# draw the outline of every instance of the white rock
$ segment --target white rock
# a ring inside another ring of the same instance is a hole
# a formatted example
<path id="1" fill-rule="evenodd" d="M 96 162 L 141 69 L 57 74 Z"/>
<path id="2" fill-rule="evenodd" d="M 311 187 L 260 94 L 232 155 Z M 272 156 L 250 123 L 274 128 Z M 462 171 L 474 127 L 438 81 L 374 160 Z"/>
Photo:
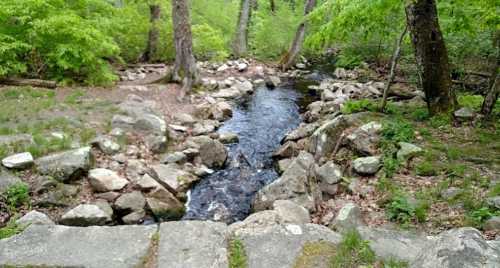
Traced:
<path id="1" fill-rule="evenodd" d="M 91 185 L 96 191 L 101 192 L 105 192 L 119 190 L 123 189 L 128 183 L 127 180 L 119 176 L 116 172 L 106 169 L 100 168 L 96 168 L 98 169 L 93 169 L 89 171 L 89 181 Z"/>
<path id="2" fill-rule="evenodd" d="M 32 155 L 28 152 L 12 155 L 3 159 L 2 162 L 3 165 L 8 168 L 24 168 L 29 166 L 32 165 L 34 160 Z"/>

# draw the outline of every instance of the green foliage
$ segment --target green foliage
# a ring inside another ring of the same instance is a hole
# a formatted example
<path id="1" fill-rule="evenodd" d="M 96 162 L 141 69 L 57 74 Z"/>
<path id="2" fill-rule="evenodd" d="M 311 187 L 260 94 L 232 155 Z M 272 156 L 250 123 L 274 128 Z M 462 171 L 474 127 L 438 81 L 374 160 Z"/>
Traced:
<path id="1" fill-rule="evenodd" d="M 391 199 L 385 207 L 387 215 L 390 220 L 395 221 L 404 225 L 410 224 L 412 220 L 417 220 L 415 221 L 421 222 L 425 221 L 427 216 L 428 205 L 422 202 L 416 204 L 410 203 L 405 195 L 401 193 L 395 193 Z"/>
<path id="2" fill-rule="evenodd" d="M 433 176 L 437 175 L 437 167 L 432 163 L 428 161 L 424 161 L 424 162 L 417 164 L 417 165 L 415 170 L 417 175 L 422 176 Z"/>
<path id="3" fill-rule="evenodd" d="M 363 240 L 357 231 L 352 230 L 344 234 L 342 242 L 338 246 L 336 254 L 332 257 L 331 262 L 331 267 L 337 268 L 350 267 L 358 267 L 364 265 L 368 265 L 372 264 L 376 261 L 376 257 L 374 252 L 370 249 L 368 241 Z"/>
<path id="4" fill-rule="evenodd" d="M 3 194 L 5 198 L 7 206 L 8 206 L 9 210 L 14 211 L 19 207 L 20 207 L 29 203 L 30 199 L 29 194 L 29 186 L 23 183 L 19 183 L 9 187 Z"/>
<path id="5" fill-rule="evenodd" d="M 470 224 L 475 227 L 482 228 L 483 225 L 485 221 L 496 215 L 490 208 L 486 207 L 481 207 L 479 208 L 474 210 L 470 212 L 467 216 L 468 224 Z"/>
<path id="6" fill-rule="evenodd" d="M 15 219 L 13 216 L 4 228 L 0 228 L 0 240 L 3 239 L 8 238 L 22 232 L 25 228 L 26 227 L 18 225 L 15 223 Z"/>
<path id="7" fill-rule="evenodd" d="M 226 58 L 229 54 L 226 50 L 226 45 L 224 42 L 222 34 L 220 31 L 215 29 L 204 23 L 205 24 L 193 25 L 193 48 L 198 59 L 203 60 L 222 60 Z"/>
<path id="8" fill-rule="evenodd" d="M 389 140 L 395 143 L 402 142 L 412 142 L 415 137 L 415 130 L 413 126 L 410 122 L 403 119 L 396 119 L 395 120 L 385 121 L 383 126 L 382 133 L 382 137 L 387 140 Z"/>
<path id="9" fill-rule="evenodd" d="M 346 102 L 342 108 L 342 113 L 346 114 L 350 114 L 355 113 L 366 111 L 376 111 L 377 107 L 376 103 L 370 100 L 366 99 L 363 99 L 359 100 L 350 100 Z"/>
<path id="10" fill-rule="evenodd" d="M 236 238 L 234 238 L 229 241 L 229 267 L 232 268 L 244 268 L 248 267 L 247 261 L 247 257 L 245 251 L 245 249 L 243 243 L 240 239 Z"/>
<path id="11" fill-rule="evenodd" d="M 338 68 L 339 67 L 347 69 L 353 69 L 358 66 L 361 65 L 363 58 L 362 60 L 361 56 L 355 54 L 353 55 L 343 52 L 344 53 L 340 54 L 335 64 Z"/>

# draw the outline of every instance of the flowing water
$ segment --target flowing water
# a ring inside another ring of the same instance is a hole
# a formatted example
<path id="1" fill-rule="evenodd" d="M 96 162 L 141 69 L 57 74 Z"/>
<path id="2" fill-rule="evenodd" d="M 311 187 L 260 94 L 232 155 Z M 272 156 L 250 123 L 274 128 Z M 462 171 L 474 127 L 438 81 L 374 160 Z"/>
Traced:
<path id="1" fill-rule="evenodd" d="M 272 154 L 280 146 L 280 142 L 287 132 L 296 128 L 301 123 L 300 108 L 309 102 L 311 96 L 299 92 L 295 86 L 285 86 L 270 90 L 264 87 L 258 88 L 251 98 L 237 106 L 233 112 L 233 117 L 220 128 L 218 133 L 229 132 L 238 134 L 240 143 L 228 145 L 229 155 L 225 168 L 214 173 L 204 178 L 190 191 L 186 214 L 183 219 L 213 220 L 228 222 L 228 223 L 244 219 L 251 211 L 251 202 L 256 192 L 279 176 L 273 166 Z"/>

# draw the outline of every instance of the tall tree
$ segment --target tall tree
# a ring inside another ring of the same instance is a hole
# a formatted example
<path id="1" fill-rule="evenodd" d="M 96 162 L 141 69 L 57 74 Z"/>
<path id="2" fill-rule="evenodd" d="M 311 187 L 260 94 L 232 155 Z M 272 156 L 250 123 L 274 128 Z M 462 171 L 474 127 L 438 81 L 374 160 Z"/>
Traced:
<path id="1" fill-rule="evenodd" d="M 153 61 L 158 54 L 159 37 L 160 31 L 159 27 L 159 23 L 161 12 L 161 6 L 157 3 L 152 3 L 149 5 L 150 13 L 150 28 L 149 32 L 147 45 L 146 50 L 142 59 L 147 62 Z"/>
<path id="2" fill-rule="evenodd" d="M 195 58 L 193 54 L 193 50 L 191 26 L 188 0 L 172 0 L 172 14 L 174 33 L 174 39 L 176 55 L 174 68 L 172 74 L 172 80 L 178 82 L 182 82 L 182 90 L 179 99 L 183 99 L 186 92 L 187 92 L 194 86 L 199 84 L 200 80 Z"/>
<path id="3" fill-rule="evenodd" d="M 443 36 L 440 29 L 436 4 L 435 0 L 410 0 L 406 6 L 406 12 L 407 22 L 415 51 L 415 55 L 422 81 L 422 86 L 425 93 L 428 108 L 431 115 L 448 112 L 454 109 L 456 105 L 456 97 L 452 89 L 452 83 L 448 55 Z"/>
<path id="4" fill-rule="evenodd" d="M 314 8 L 316 4 L 316 0 L 307 0 L 305 5 L 304 12 L 304 21 L 300 24 L 298 28 L 294 39 L 289 49 L 282 58 L 280 62 L 281 68 L 285 70 L 289 69 L 294 62 L 300 51 L 305 37 L 307 23 L 305 18 Z"/>
<path id="5" fill-rule="evenodd" d="M 500 30 L 497 30 L 493 39 L 494 41 L 494 47 L 496 48 L 495 63 L 493 64 L 492 71 L 490 78 L 489 88 L 486 95 L 482 106 L 481 113 L 487 117 L 489 117 L 491 114 L 498 98 L 500 94 L 500 83 L 498 75 L 498 71 L 500 64 Z"/>
<path id="6" fill-rule="evenodd" d="M 253 0 L 241 0 L 239 16 L 237 27 L 236 34 L 233 46 L 233 54 L 237 57 L 243 56 L 247 53 L 248 49 L 248 31 L 252 10 Z"/>

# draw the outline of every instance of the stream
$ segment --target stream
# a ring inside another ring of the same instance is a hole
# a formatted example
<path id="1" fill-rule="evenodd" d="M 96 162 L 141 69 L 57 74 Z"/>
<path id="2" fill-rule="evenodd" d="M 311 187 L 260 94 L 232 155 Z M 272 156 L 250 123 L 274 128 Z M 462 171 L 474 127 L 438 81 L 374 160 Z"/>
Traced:
<path id="1" fill-rule="evenodd" d="M 275 150 L 279 148 L 281 141 L 287 132 L 296 128 L 301 122 L 300 111 L 310 102 L 311 96 L 303 90 L 304 86 L 290 85 L 278 87 L 272 90 L 262 87 L 258 88 L 252 96 L 247 100 L 234 107 L 232 118 L 226 122 L 217 132 L 221 133 L 228 132 L 236 133 L 239 137 L 239 143 L 228 145 L 228 157 L 225 168 L 214 173 L 204 178 L 192 188 L 188 195 L 187 209 L 184 219 L 189 220 L 214 220 L 229 223 L 242 220 L 250 214 L 252 199 L 258 190 L 275 180 L 280 175 L 274 170 L 272 155 Z"/>

